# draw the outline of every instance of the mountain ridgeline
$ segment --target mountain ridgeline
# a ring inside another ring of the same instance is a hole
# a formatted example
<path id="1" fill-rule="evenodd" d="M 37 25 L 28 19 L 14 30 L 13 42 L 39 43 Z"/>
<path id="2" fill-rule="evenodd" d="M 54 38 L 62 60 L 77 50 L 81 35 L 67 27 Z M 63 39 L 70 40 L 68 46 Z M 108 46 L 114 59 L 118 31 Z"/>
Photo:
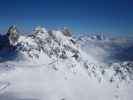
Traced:
<path id="1" fill-rule="evenodd" d="M 48 31 L 44 28 L 39 26 L 35 28 L 35 29 L 32 34 L 28 35 L 22 35 L 15 26 L 11 26 L 5 35 L 0 35 L 0 62 L 13 61 L 22 61 L 24 60 L 33 62 L 35 60 L 39 61 L 39 65 L 41 61 L 47 65 L 55 66 L 54 67 L 54 69 L 59 69 L 56 67 L 60 66 L 64 66 L 67 68 L 69 67 L 74 70 L 74 73 L 83 70 L 90 76 L 96 77 L 100 82 L 103 78 L 104 77 L 108 77 L 109 82 L 112 82 L 116 80 L 133 80 L 133 62 L 126 59 L 127 60 L 121 61 L 117 61 L 118 59 L 121 60 L 120 58 L 113 57 L 118 54 L 124 59 L 127 54 L 121 54 L 116 52 L 119 50 L 127 50 L 124 48 L 132 48 L 131 42 L 128 46 L 127 41 L 116 39 L 109 39 L 102 35 L 99 35 L 91 37 L 86 37 L 88 36 L 77 38 L 73 38 L 73 34 L 68 30 L 70 29 L 65 28 L 62 30 L 52 30 Z"/>
<path id="2" fill-rule="evenodd" d="M 79 57 L 79 52 L 77 48 L 75 40 L 72 38 L 72 34 L 67 28 L 63 28 L 65 29 L 61 31 L 56 30 L 52 31 L 47 31 L 42 27 L 37 27 L 32 34 L 27 36 L 21 35 L 21 34 L 16 27 L 16 26 L 12 25 L 8 30 L 7 34 L 3 35 L 0 35 L 0 51 L 14 52 L 14 51 L 18 53 L 20 52 L 26 54 L 31 58 L 39 58 L 39 56 L 40 52 L 44 52 L 48 56 L 51 58 L 54 57 L 58 58 L 65 59 L 69 57 L 74 57 L 72 58 L 78 59 Z M 5 56 L 7 54 L 6 52 L 4 56 L 3 52 L 0 56 L 1 56 L 1 58 Z"/>

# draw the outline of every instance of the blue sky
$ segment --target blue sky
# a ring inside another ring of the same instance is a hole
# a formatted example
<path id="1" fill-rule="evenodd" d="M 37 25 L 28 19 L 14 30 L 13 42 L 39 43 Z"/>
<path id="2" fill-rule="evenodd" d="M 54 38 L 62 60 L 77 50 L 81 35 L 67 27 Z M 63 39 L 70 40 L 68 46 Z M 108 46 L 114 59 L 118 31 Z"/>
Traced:
<path id="1" fill-rule="evenodd" d="M 133 0 L 0 0 L 0 31 L 5 31 L 9 25 L 10 26 L 12 24 L 16 24 L 22 31 L 26 31 L 28 32 L 32 31 L 35 26 L 40 25 L 44 26 L 49 29 L 55 29 L 64 27 L 65 26 L 69 26 L 72 31 L 81 33 L 88 32 L 101 32 L 112 33 L 116 35 L 132 35 L 133 33 Z"/>

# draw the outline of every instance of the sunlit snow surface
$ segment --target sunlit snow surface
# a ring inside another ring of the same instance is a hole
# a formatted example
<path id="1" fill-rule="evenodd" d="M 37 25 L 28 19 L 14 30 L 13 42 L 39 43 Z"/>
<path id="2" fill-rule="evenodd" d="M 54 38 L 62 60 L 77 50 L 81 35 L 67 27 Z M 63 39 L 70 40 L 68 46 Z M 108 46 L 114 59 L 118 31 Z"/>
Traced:
<path id="1" fill-rule="evenodd" d="M 25 37 L 21 36 L 18 42 L 19 44 L 18 48 L 21 52 L 16 55 L 20 56 L 16 59 L 11 59 L 5 60 L 5 56 L 3 62 L 1 59 L 0 68 L 0 100 L 132 100 L 133 96 L 133 79 L 132 46 L 132 41 L 116 39 L 114 40 L 101 40 L 93 39 L 88 37 L 76 40 L 75 40 L 78 44 L 74 44 L 69 41 L 74 38 L 64 36 L 61 31 L 54 31 L 50 32 L 50 37 L 48 32 L 43 30 L 43 32 L 36 35 L 37 39 L 43 40 L 45 50 L 38 52 L 38 46 L 33 38 L 29 37 Z M 80 54 L 80 58 L 75 60 L 75 58 L 71 57 L 77 50 Z M 64 49 L 67 58 L 60 59 L 60 53 L 64 53 Z M 55 52 L 56 49 L 59 49 L 59 51 Z M 24 58 L 20 55 L 23 54 Z"/>
<path id="2" fill-rule="evenodd" d="M 33 65 L 19 64 L 14 66 L 14 64 L 9 65 L 8 68 L 2 71 L 0 77 L 0 87 L 1 85 L 0 92 L 0 96 L 1 100 L 64 100 L 82 100 L 80 99 L 87 100 L 132 100 L 133 97 L 132 94 L 133 85 L 131 81 L 131 83 L 125 82 L 121 82 L 119 83 L 115 82 L 111 83 L 106 80 L 104 80 L 103 78 L 101 82 L 97 81 L 97 79 L 93 77 L 88 77 L 85 70 L 84 70 L 78 66 L 78 69 L 74 71 L 74 69 L 70 69 L 70 68 L 63 65 L 63 64 L 67 64 L 65 62 L 59 65 L 58 64 L 58 68 L 54 68 L 54 66 L 50 65 Z M 7 65 L 3 66 L 7 68 Z"/>

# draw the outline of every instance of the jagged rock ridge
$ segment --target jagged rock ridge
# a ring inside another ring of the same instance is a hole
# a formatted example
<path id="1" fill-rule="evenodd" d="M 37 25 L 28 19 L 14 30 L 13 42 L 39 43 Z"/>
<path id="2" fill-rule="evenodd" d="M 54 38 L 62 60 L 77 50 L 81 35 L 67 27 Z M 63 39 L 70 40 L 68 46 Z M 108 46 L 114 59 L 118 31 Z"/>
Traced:
<path id="1" fill-rule="evenodd" d="M 9 48 L 9 51 L 13 51 L 14 52 L 12 53 L 17 55 L 17 54 L 21 53 L 20 57 L 21 56 L 24 55 L 31 59 L 36 58 L 34 59 L 39 59 L 40 56 L 44 54 L 48 56 L 48 58 L 56 60 L 68 60 L 72 68 L 75 66 L 75 67 L 78 65 L 83 68 L 86 69 L 88 74 L 92 74 L 93 76 L 98 78 L 99 81 L 101 78 L 101 77 L 105 76 L 105 73 L 108 73 L 108 70 L 112 71 L 113 73 L 110 77 L 109 75 L 109 80 L 112 82 L 115 78 L 119 76 L 120 77 L 116 79 L 122 80 L 126 80 L 127 78 L 132 80 L 133 73 L 132 64 L 133 66 L 132 62 L 117 63 L 115 64 L 106 64 L 98 63 L 95 61 L 93 60 L 97 60 L 92 58 L 88 60 L 89 54 L 83 52 L 79 46 L 78 42 L 73 38 L 72 37 L 72 33 L 67 30 L 69 29 L 65 29 L 61 31 L 59 30 L 55 30 L 47 31 L 45 28 L 41 27 L 40 26 L 35 29 L 33 33 L 27 36 L 19 34 L 19 33 L 16 27 L 15 26 L 11 26 L 8 31 L 6 35 L 2 36 L 1 37 L 1 46 L 0 50 L 2 51 L 3 49 L 6 53 L 5 49 Z M 101 42 L 103 38 L 101 37 L 100 40 Z M 84 53 L 87 57 L 87 59 L 85 58 Z M 16 53 L 14 53 L 15 50 Z M 59 65 L 54 65 L 57 66 Z"/>

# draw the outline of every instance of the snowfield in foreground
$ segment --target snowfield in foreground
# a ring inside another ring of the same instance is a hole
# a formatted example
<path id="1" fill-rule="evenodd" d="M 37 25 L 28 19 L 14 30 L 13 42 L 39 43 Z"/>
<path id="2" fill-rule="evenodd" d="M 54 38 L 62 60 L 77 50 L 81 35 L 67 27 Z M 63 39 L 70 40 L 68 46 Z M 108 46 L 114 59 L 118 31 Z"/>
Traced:
<path id="1" fill-rule="evenodd" d="M 30 66 L 26 66 L 26 67 L 21 65 L 21 67 L 18 65 L 16 69 L 9 72 L 8 71 L 3 73 L 0 78 L 1 82 L 5 83 L 6 85 L 4 89 L 1 88 L 1 94 L 0 96 L 1 100 L 82 100 L 80 99 L 87 100 L 132 100 L 132 95 L 133 83 L 129 84 L 122 82 L 118 84 L 114 82 L 114 83 L 107 82 L 103 79 L 100 83 L 94 77 L 92 78 L 88 77 L 88 76 L 85 71 L 85 70 L 80 69 L 78 73 L 73 73 L 72 69 L 66 68 L 62 68 L 66 66 L 59 66 L 57 67 L 61 67 L 60 69 L 56 70 L 50 66 L 45 66 L 47 65 L 41 66 L 32 67 Z"/>
<path id="2" fill-rule="evenodd" d="M 133 96 L 133 71 L 132 52 L 132 40 L 104 39 L 102 36 L 88 37 L 73 38 L 71 34 L 68 29 L 61 30 L 48 31 L 41 27 L 37 27 L 32 35 L 26 36 L 18 34 L 18 32 L 15 26 L 11 26 L 8 31 L 6 35 L 0 36 L 0 100 L 132 100 Z M 119 56 L 120 58 L 116 57 L 115 55 Z M 120 50 L 122 52 L 116 52 Z M 126 51 L 128 51 L 129 55 Z"/>

